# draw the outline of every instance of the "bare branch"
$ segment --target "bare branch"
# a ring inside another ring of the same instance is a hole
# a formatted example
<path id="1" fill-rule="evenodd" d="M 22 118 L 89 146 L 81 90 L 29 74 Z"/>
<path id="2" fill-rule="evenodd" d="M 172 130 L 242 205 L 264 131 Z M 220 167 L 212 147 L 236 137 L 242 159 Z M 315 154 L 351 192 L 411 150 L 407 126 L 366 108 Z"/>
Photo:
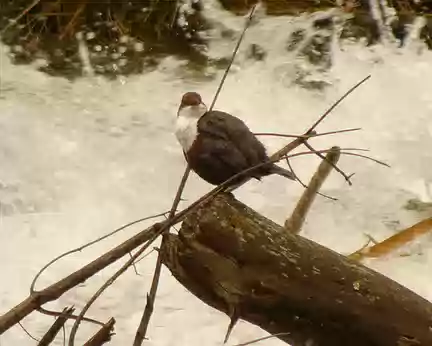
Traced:
<path id="1" fill-rule="evenodd" d="M 32 339 L 37 342 L 39 342 L 39 339 L 38 339 L 31 334 L 23 325 L 21 322 L 18 322 L 19 325 L 24 332 Z"/>
<path id="2" fill-rule="evenodd" d="M 348 128 L 350 129 L 345 129 L 332 131 L 321 133 L 317 133 L 313 135 L 308 136 L 306 135 L 294 135 L 279 133 L 275 133 L 271 132 L 267 133 L 254 133 L 255 136 L 271 136 L 289 138 L 302 138 L 306 139 L 311 138 L 324 136 L 329 135 L 342 133 L 351 132 L 362 130 L 362 128 Z"/>
<path id="3" fill-rule="evenodd" d="M 149 252 L 145 254 L 140 258 L 138 258 L 135 262 L 135 264 L 139 263 L 142 260 L 148 256 L 155 251 L 155 248 L 153 248 L 153 249 L 149 251 Z"/>
<path id="4" fill-rule="evenodd" d="M 140 275 L 136 267 L 136 263 L 134 263 L 136 262 L 132 263 L 132 266 L 136 275 Z M 132 257 L 132 253 L 129 253 L 129 256 Z"/>
<path id="5" fill-rule="evenodd" d="M 86 342 L 83 346 L 99 346 L 104 344 L 105 343 L 110 341 L 113 334 L 113 330 L 115 323 L 115 319 L 111 318 L 93 337 Z"/>
<path id="6" fill-rule="evenodd" d="M 379 164 L 390 168 L 391 166 L 388 164 L 382 161 L 372 158 L 371 157 L 359 154 L 353 153 L 344 152 L 344 153 L 342 154 L 347 155 L 355 156 L 367 159 Z"/>
<path id="7" fill-rule="evenodd" d="M 60 35 L 59 39 L 62 40 L 69 34 L 75 25 L 76 21 L 78 20 L 79 16 L 87 6 L 87 1 L 89 0 L 83 0 L 83 2 L 79 4 L 79 6 L 61 34 Z"/>
<path id="8" fill-rule="evenodd" d="M 61 315 L 57 318 L 47 332 L 40 341 L 39 340 L 38 346 L 48 346 L 54 339 L 60 330 L 64 325 L 68 319 L 75 309 L 72 307 L 68 308 L 66 308 L 62 311 Z"/>
<path id="9" fill-rule="evenodd" d="M 254 14 L 256 7 L 256 3 L 252 8 L 252 9 L 246 22 L 244 28 L 242 32 L 235 48 L 233 52 L 232 57 L 228 66 L 224 73 L 224 74 L 216 92 L 213 100 L 211 105 L 209 109 L 211 111 L 213 108 L 217 100 L 217 98 L 223 86 L 225 80 L 228 74 L 239 48 L 245 34 L 249 26 Z"/>
<path id="10" fill-rule="evenodd" d="M 327 160 L 328 163 L 333 166 L 334 169 L 343 176 L 347 183 L 348 183 L 351 187 L 352 183 L 349 176 L 343 172 L 340 168 L 336 166 L 336 164 L 331 161 L 330 161 L 324 156 L 320 153 L 316 152 L 316 151 L 309 143 L 305 141 L 303 144 L 310 150 L 316 154 L 319 157 L 324 160 Z"/>
<path id="11" fill-rule="evenodd" d="M 296 175 L 292 166 L 289 159 L 287 158 L 286 157 L 286 162 L 288 166 L 293 173 L 295 178 L 301 184 L 303 188 L 307 189 L 308 187 L 308 185 L 304 184 L 302 180 Z M 325 198 L 335 201 L 338 199 L 333 197 L 332 197 L 322 193 L 318 191 L 315 193 Z"/>
<path id="12" fill-rule="evenodd" d="M 116 279 L 128 269 L 132 264 L 157 238 L 160 234 L 157 234 L 147 241 L 147 243 L 142 246 L 122 267 L 104 283 L 101 287 L 90 299 L 86 304 L 75 321 L 71 331 L 68 346 L 74 346 L 74 342 L 77 331 L 80 323 L 85 314 L 91 306 L 97 299 L 110 285 L 114 283 Z M 163 227 L 166 229 L 168 227 Z"/>
<path id="13" fill-rule="evenodd" d="M 307 134 L 313 131 L 327 116 L 329 114 L 348 96 L 356 89 L 361 85 L 367 81 L 371 76 L 372 75 L 369 75 L 363 79 L 351 88 L 340 98 L 316 121 L 312 126 L 308 129 Z"/>
<path id="14" fill-rule="evenodd" d="M 101 241 L 106 239 L 111 236 L 135 224 L 165 215 L 168 212 L 164 212 L 159 214 L 142 218 L 128 223 L 124 225 L 105 235 L 98 238 L 79 247 L 68 251 L 58 256 L 45 265 L 36 275 L 33 280 L 30 287 L 30 294 L 35 293 L 35 286 L 37 280 L 46 269 L 59 260 L 71 254 L 82 251 L 86 248 L 91 246 Z"/>
<path id="15" fill-rule="evenodd" d="M 145 338 L 147 330 L 154 307 L 154 303 L 156 296 L 162 266 L 162 262 L 160 253 L 158 253 L 157 259 L 151 286 L 149 294 L 147 296 L 147 301 L 139 326 L 136 333 L 134 341 L 133 346 L 140 346 Z M 182 194 L 184 189 L 191 170 L 188 164 L 184 173 L 173 202 L 171 210 L 168 217 L 168 221 L 172 219 L 179 204 L 181 199 Z M 163 237 L 162 242 L 163 244 L 164 239 Z M 166 231 L 170 230 L 168 228 Z"/>
<path id="16" fill-rule="evenodd" d="M 62 316 L 62 312 L 50 310 L 40 307 L 39 307 L 35 309 L 35 310 L 41 313 L 49 316 L 53 316 L 58 317 Z M 105 324 L 101 322 L 94 319 L 88 318 L 84 318 L 85 321 L 88 322 L 102 326 Z M 78 318 L 78 315 L 70 314 L 69 316 L 68 314 L 68 319 L 74 319 Z"/>

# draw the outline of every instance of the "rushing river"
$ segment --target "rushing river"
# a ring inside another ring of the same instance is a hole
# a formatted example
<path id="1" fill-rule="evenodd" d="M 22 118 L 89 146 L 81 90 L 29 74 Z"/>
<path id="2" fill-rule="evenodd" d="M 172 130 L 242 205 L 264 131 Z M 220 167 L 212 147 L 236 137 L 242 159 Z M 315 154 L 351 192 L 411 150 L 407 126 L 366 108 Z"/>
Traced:
<path id="1" fill-rule="evenodd" d="M 185 166 L 184 158 L 173 134 L 173 125 L 181 94 L 190 90 L 198 90 L 209 105 L 223 71 L 216 72 L 217 78 L 194 79 L 184 72 L 184 62 L 171 58 L 164 60 L 157 70 L 143 75 L 110 81 L 90 76 L 71 82 L 39 73 L 34 66 L 13 66 L 7 56 L 7 47 L 1 46 L 0 101 L 0 275 L 0 312 L 4 313 L 27 296 L 31 281 L 39 269 L 55 256 L 96 238 L 127 222 L 169 209 Z M 357 157 L 341 156 L 340 167 L 348 173 L 356 173 L 351 187 L 334 171 L 324 185 L 323 192 L 339 199 L 335 202 L 318 196 L 301 234 L 341 253 L 348 254 L 364 245 L 368 234 L 379 240 L 432 215 L 432 208 L 425 207 L 420 211 L 404 207 L 411 198 L 425 203 L 432 202 L 432 97 L 430 85 L 432 80 L 432 55 L 416 39 L 415 25 L 405 48 L 400 49 L 390 40 L 366 49 L 361 43 L 339 43 L 335 36 L 332 42 L 332 69 L 314 76 L 330 85 L 321 91 L 302 88 L 293 82 L 299 67 L 295 52 L 287 53 L 285 43 L 290 32 L 309 25 L 308 18 L 260 18 L 249 29 L 242 47 L 256 42 L 268 53 L 264 61 L 247 60 L 245 50 L 241 49 L 216 106 L 241 118 L 256 132 L 277 132 L 300 134 L 349 88 L 368 74 L 373 76 L 339 106 L 317 130 L 321 132 L 361 126 L 361 131 L 323 137 L 310 142 L 317 148 L 327 148 L 334 145 L 370 149 L 368 155 L 391 164 L 391 169 Z M 176 282 L 168 271 L 164 269 L 146 345 L 221 345 L 229 321 L 226 316 L 206 306 Z M 136 265 L 139 275 L 130 270 L 108 289 L 89 311 L 89 316 L 105 321 L 114 316 L 117 321 L 112 345 L 130 345 L 140 320 L 153 270 L 155 256 L 151 255 Z M 432 248 L 431 237 L 426 236 L 402 252 L 366 263 L 432 301 Z M 243 201 L 277 222 L 283 223 L 302 191 L 302 187 L 283 178 L 274 176 L 245 185 L 235 194 Z M 38 289 L 79 268 L 144 227 L 143 222 L 89 249 L 66 258 L 49 269 L 38 282 Z M 71 305 L 79 308 L 122 263 L 118 263 L 63 296 L 49 307 L 59 310 Z M 211 5 L 207 12 L 216 22 L 240 33 L 245 19 L 224 13 Z M 51 318 L 35 313 L 23 320 L 23 324 L 34 336 L 41 337 L 52 323 Z M 243 342 L 266 334 L 258 328 L 241 321 L 232 333 L 230 344 Z M 36 344 L 16 325 L 0 337 L 0 346 Z M 306 156 L 292 161 L 297 174 L 307 182 L 319 162 L 314 156 Z M 210 189 L 209 185 L 192 175 L 187 186 L 183 207 Z M 209 49 L 211 56 L 226 55 L 234 48 L 235 40 L 215 37 Z M 277 150 L 287 139 L 262 137 L 270 152 Z M 77 343 L 81 343 L 96 329 L 84 323 L 78 334 Z M 283 345 L 280 341 L 270 340 L 265 345 Z M 60 335 L 55 345 L 63 344 Z"/>

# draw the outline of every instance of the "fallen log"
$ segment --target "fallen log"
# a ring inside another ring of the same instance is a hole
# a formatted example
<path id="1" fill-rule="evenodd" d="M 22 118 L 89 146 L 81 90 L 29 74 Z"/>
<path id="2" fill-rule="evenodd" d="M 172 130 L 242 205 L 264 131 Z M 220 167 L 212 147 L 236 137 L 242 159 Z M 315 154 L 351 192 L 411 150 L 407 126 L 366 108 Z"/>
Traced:
<path id="1" fill-rule="evenodd" d="M 222 194 L 199 208 L 185 219 L 178 235 L 168 234 L 161 250 L 164 263 L 180 283 L 205 303 L 229 315 L 233 323 L 239 318 L 250 322 L 273 334 L 286 333 L 277 337 L 295 346 L 395 346 L 432 345 L 432 304 L 406 288 L 379 273 L 305 238 L 288 231 L 235 199 L 232 195 Z"/>

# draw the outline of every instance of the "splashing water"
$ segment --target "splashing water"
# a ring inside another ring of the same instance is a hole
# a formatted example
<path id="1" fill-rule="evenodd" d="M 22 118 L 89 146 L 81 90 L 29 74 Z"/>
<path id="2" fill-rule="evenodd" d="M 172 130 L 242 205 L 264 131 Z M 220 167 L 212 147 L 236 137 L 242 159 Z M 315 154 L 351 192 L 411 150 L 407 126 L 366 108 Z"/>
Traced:
<path id="1" fill-rule="evenodd" d="M 88 77 L 73 83 L 42 74 L 30 66 L 14 66 L 7 60 L 7 47 L 1 47 L 0 144 L 0 259 L 3 282 L 0 288 L 0 308 L 3 313 L 27 296 L 30 282 L 41 266 L 59 254 L 93 239 L 128 221 L 169 209 L 185 165 L 181 150 L 173 134 L 174 117 L 181 96 L 185 91 L 198 90 L 209 104 L 219 79 L 204 82 L 183 78 L 184 62 L 167 57 L 156 71 L 144 75 L 111 81 Z M 314 139 L 311 143 L 319 149 L 334 145 L 369 148 L 372 156 L 390 163 L 391 170 L 355 157 L 342 157 L 339 166 L 348 173 L 356 173 L 351 187 L 335 172 L 325 184 L 322 192 L 340 199 L 336 202 L 317 197 L 302 234 L 345 255 L 362 246 L 366 240 L 365 233 L 382 239 L 431 215 L 432 211 L 417 212 L 403 208 L 408 199 L 432 202 L 432 152 L 432 97 L 427 83 L 432 79 L 431 54 L 416 40 L 419 24 L 414 22 L 407 49 L 396 49 L 396 44 L 388 42 L 367 49 L 357 43 L 339 43 L 335 36 L 332 40 L 332 68 L 324 73 L 319 71 L 315 77 L 325 79 L 330 86 L 320 92 L 300 88 L 293 81 L 301 63 L 294 52 L 286 53 L 286 44 L 289 34 L 299 27 L 310 30 L 310 18 L 305 16 L 296 19 L 284 17 L 260 18 L 251 26 L 216 106 L 241 118 L 256 132 L 301 133 L 340 96 L 357 81 L 369 74 L 373 77 L 338 107 L 320 127 L 319 132 L 352 127 L 362 127 L 363 131 Z M 228 322 L 227 317 L 206 306 L 189 293 L 164 270 L 154 314 L 150 327 L 148 345 L 221 345 Z M 105 292 L 89 312 L 89 316 L 105 321 L 111 316 L 117 317 L 116 334 L 111 345 L 131 344 L 144 307 L 154 264 L 152 256 L 137 265 L 140 277 L 130 270 Z M 429 257 L 432 253 L 431 237 L 427 237 L 410 249 L 411 257 L 390 256 L 385 259 L 369 261 L 369 265 L 432 301 L 432 282 Z M 240 199 L 277 222 L 283 223 L 303 190 L 300 186 L 278 177 L 269 177 L 260 182 L 250 182 L 236 193 Z M 140 225 L 55 265 L 40 280 L 38 289 L 73 271 L 144 227 Z M 213 57 L 229 55 L 235 42 L 218 35 L 222 27 L 239 32 L 245 20 L 221 11 L 212 1 L 205 12 L 215 27 L 208 54 Z M 114 265 L 60 298 L 49 307 L 60 310 L 67 305 L 81 306 L 122 263 Z M 242 321 L 234 330 L 229 343 L 243 342 L 264 335 L 260 329 Z M 53 320 L 35 313 L 22 321 L 33 335 L 42 336 Z M 35 344 L 16 326 L 0 337 L 0 345 L 31 345 Z M 294 169 L 306 182 L 320 161 L 310 156 L 293 160 Z M 188 183 L 185 195 L 187 204 L 211 188 L 193 175 Z M 263 62 L 247 59 L 246 48 L 253 43 L 259 44 L 268 54 Z M 84 323 L 78 334 L 77 343 L 82 343 L 95 329 Z M 285 142 L 281 139 L 262 137 L 271 153 Z M 283 345 L 277 340 L 266 340 L 265 345 Z"/>

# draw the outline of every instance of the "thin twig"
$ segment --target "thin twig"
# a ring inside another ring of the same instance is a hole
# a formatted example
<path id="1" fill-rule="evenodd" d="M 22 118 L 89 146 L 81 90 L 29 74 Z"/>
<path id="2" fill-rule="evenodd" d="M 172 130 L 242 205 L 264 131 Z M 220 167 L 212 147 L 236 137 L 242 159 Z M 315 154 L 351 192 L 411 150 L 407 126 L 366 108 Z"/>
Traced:
<path id="1" fill-rule="evenodd" d="M 59 317 L 63 314 L 61 313 L 63 312 L 50 310 L 40 307 L 36 307 L 35 310 L 41 313 L 50 316 Z M 102 326 L 104 325 L 104 323 L 94 319 L 85 317 L 85 318 L 82 319 L 87 322 L 88 322 Z M 68 319 L 74 319 L 78 318 L 78 315 L 70 314 L 69 316 L 68 314 Z"/>
<path id="2" fill-rule="evenodd" d="M 75 12 L 71 19 L 66 26 L 64 30 L 60 35 L 59 39 L 62 40 L 63 40 L 65 36 L 69 34 L 82 11 L 84 10 L 87 5 L 87 1 L 89 0 L 84 0 L 79 6 L 77 10 Z"/>
<path id="3" fill-rule="evenodd" d="M 168 212 L 163 212 L 165 213 L 160 213 L 155 215 L 142 218 L 128 223 L 118 228 L 111 232 L 81 246 L 77 248 L 68 251 L 58 256 L 49 262 L 37 273 L 32 282 L 30 286 L 30 294 L 36 293 L 35 289 L 36 281 L 46 269 L 56 262 L 62 258 L 74 253 L 79 252 L 101 241 L 106 239 L 111 236 L 135 224 L 154 218 L 160 217 L 166 214 Z"/>
<path id="4" fill-rule="evenodd" d="M 211 111 L 213 108 L 217 100 L 219 94 L 223 86 L 225 80 L 229 72 L 239 48 L 245 34 L 249 26 L 254 14 L 257 5 L 255 4 L 252 8 L 239 39 L 238 40 L 236 46 L 234 50 L 229 64 L 226 70 L 225 71 L 221 81 L 216 92 L 213 100 L 209 109 Z"/>
<path id="5" fill-rule="evenodd" d="M 66 332 L 65 325 L 63 325 L 62 328 L 63 344 L 63 346 L 66 346 Z"/>
<path id="6" fill-rule="evenodd" d="M 19 325 L 24 332 L 32 339 L 37 342 L 39 342 L 39 339 L 35 338 L 23 325 L 21 322 L 18 322 Z"/>
<path id="7" fill-rule="evenodd" d="M 347 155 L 355 156 L 367 159 L 379 164 L 390 168 L 391 166 L 388 164 L 382 161 L 372 158 L 368 156 L 363 155 L 354 153 L 349 153 L 345 152 L 342 154 Z"/>
<path id="8" fill-rule="evenodd" d="M 337 134 L 349 132 L 360 131 L 363 129 L 361 128 L 348 128 L 350 129 L 346 129 L 331 131 L 321 133 L 317 133 L 314 137 L 318 137 L 323 136 Z"/>
<path id="9" fill-rule="evenodd" d="M 140 275 L 138 272 L 137 268 L 136 267 L 136 263 L 134 263 L 136 262 L 132 263 L 132 266 L 134 270 L 136 275 Z M 130 257 L 132 257 L 132 253 L 129 253 Z"/>
<path id="10" fill-rule="evenodd" d="M 86 304 L 81 311 L 78 317 L 75 321 L 71 329 L 69 341 L 68 346 L 74 346 L 75 338 L 77 331 L 81 321 L 85 314 L 91 306 L 109 286 L 113 284 L 132 264 L 150 245 L 159 235 L 154 236 L 137 251 L 117 272 L 108 279 L 92 297 L 88 300 Z M 164 227 L 165 229 L 168 227 Z"/>
<path id="11" fill-rule="evenodd" d="M 363 79 L 351 88 L 340 98 L 319 118 L 312 126 L 308 129 L 307 134 L 314 130 L 326 117 L 329 114 L 348 96 L 356 89 L 361 85 L 367 81 L 371 76 L 372 75 L 369 75 Z"/>
<path id="12" fill-rule="evenodd" d="M 68 316 L 73 313 L 74 309 L 75 308 L 71 307 L 69 308 L 64 308 L 61 315 L 57 318 L 49 329 L 40 341 L 39 340 L 38 346 L 48 346 L 54 339 L 60 330 L 65 324 L 68 319 Z"/>
<path id="13" fill-rule="evenodd" d="M 304 184 L 302 180 L 296 175 L 289 159 L 287 157 L 286 162 L 289 168 L 293 173 L 296 180 L 301 184 L 303 188 L 307 189 L 308 187 L 308 185 Z M 320 195 L 325 198 L 327 198 L 334 201 L 337 201 L 338 199 L 327 195 L 322 193 L 318 191 L 316 192 L 319 196 Z"/>
<path id="14" fill-rule="evenodd" d="M 324 149 L 320 150 L 316 150 L 313 152 L 309 151 L 293 153 L 294 154 L 287 154 L 285 155 L 281 158 L 274 159 L 266 162 L 268 163 L 271 162 L 275 163 L 282 159 L 291 158 L 308 155 L 316 155 L 316 153 L 320 153 L 324 154 L 329 152 L 332 149 Z M 348 150 L 362 150 L 364 149 L 346 148 L 340 148 L 341 152 L 341 155 L 351 155 L 358 156 L 372 160 L 382 165 L 388 166 L 389 167 L 386 163 L 382 162 L 367 156 L 362 155 L 349 152 L 345 151 Z"/>
<path id="15" fill-rule="evenodd" d="M 315 153 L 319 157 L 323 160 L 327 160 L 328 163 L 339 173 L 343 176 L 347 183 L 348 183 L 351 187 L 352 183 L 349 176 L 338 167 L 336 165 L 334 162 L 328 160 L 325 156 L 320 153 L 316 152 L 316 150 L 306 141 L 302 144 L 304 145 L 310 150 Z"/>
<path id="16" fill-rule="evenodd" d="M 154 303 L 156 296 L 162 265 L 162 257 L 160 251 L 158 254 L 150 291 L 147 295 L 147 301 L 141 320 L 134 339 L 133 346 L 140 346 L 145 338 L 147 330 L 154 307 Z M 188 164 L 181 180 L 168 217 L 168 222 L 172 219 L 179 204 L 181 199 L 182 194 L 184 189 L 191 170 Z M 164 237 L 161 242 L 164 243 Z M 167 231 L 170 229 L 168 227 Z"/>
<path id="17" fill-rule="evenodd" d="M 140 258 L 138 258 L 135 262 L 135 264 L 139 263 L 139 262 L 148 256 L 156 250 L 154 249 L 150 250 L 149 252 L 145 254 Z"/>
<path id="18" fill-rule="evenodd" d="M 348 128 L 350 129 L 345 129 L 332 131 L 321 133 L 317 133 L 312 136 L 300 135 L 294 135 L 279 133 L 266 133 L 268 132 L 262 133 L 254 133 L 255 136 L 271 136 L 289 138 L 311 138 L 318 137 L 335 134 L 350 132 L 362 130 L 362 128 Z"/>

